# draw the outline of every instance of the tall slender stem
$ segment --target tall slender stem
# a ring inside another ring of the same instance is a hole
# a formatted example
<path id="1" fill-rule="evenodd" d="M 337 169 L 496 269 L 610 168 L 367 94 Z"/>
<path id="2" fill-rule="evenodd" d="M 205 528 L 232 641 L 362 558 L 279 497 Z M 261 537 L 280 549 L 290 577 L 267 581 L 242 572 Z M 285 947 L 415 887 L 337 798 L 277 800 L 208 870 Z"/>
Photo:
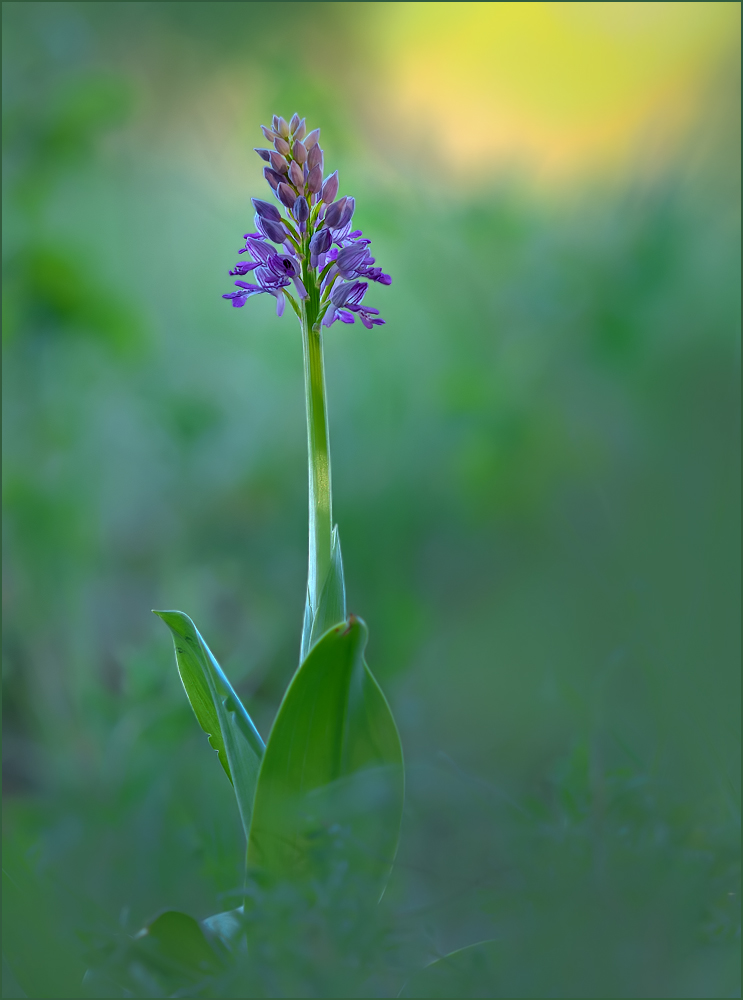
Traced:
<path id="1" fill-rule="evenodd" d="M 313 612 L 317 611 L 320 596 L 331 562 L 332 503 L 329 435 L 322 343 L 322 335 L 319 328 L 313 329 L 317 312 L 317 295 L 311 295 L 304 305 L 302 312 L 302 329 L 308 441 L 309 495 L 309 556 L 308 591 Z"/>

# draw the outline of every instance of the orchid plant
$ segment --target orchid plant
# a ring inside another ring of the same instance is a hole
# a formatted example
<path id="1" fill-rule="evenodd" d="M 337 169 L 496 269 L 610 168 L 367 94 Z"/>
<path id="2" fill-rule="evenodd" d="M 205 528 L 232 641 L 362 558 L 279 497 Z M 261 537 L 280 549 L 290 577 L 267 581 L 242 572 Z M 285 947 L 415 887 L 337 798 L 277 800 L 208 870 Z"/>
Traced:
<path id="1" fill-rule="evenodd" d="M 237 279 L 238 290 L 224 295 L 239 309 L 253 294 L 273 294 L 280 316 L 288 300 L 299 321 L 303 340 L 308 439 L 309 497 L 309 562 L 307 594 L 298 667 L 281 704 L 266 744 L 192 621 L 180 611 L 156 611 L 172 630 L 180 678 L 197 717 L 233 785 L 247 841 L 247 865 L 286 879 L 304 878 L 324 864 L 342 864 L 364 873 L 381 893 L 396 852 L 403 799 L 403 767 L 400 741 L 389 706 L 363 658 L 368 629 L 360 618 L 347 614 L 343 568 L 337 527 L 333 525 L 329 433 L 321 333 L 337 320 L 351 324 L 357 315 L 368 329 L 382 322 L 377 310 L 362 304 L 370 280 L 389 285 L 391 278 L 376 267 L 360 230 L 351 231 L 355 202 L 350 196 L 336 200 L 339 186 L 337 170 L 323 181 L 323 158 L 318 129 L 307 134 L 305 122 L 296 115 L 289 122 L 277 116 L 263 131 L 275 148 L 257 150 L 267 164 L 263 171 L 280 205 L 255 198 L 255 231 L 244 235 L 246 256 L 229 274 L 253 276 L 255 283 Z"/>
<path id="2" fill-rule="evenodd" d="M 383 893 L 397 851 L 404 796 L 403 758 L 399 735 L 387 701 L 364 659 L 368 633 L 363 619 L 348 613 L 338 528 L 333 523 L 329 431 L 323 356 L 323 333 L 337 321 L 351 325 L 357 317 L 368 330 L 384 322 L 377 309 L 363 303 L 370 283 L 391 284 L 368 250 L 371 241 L 353 227 L 354 198 L 339 197 L 338 171 L 325 177 L 319 129 L 307 133 L 305 121 L 295 114 L 289 122 L 277 115 L 263 133 L 272 148 L 257 148 L 276 202 L 253 198 L 255 230 L 244 235 L 243 259 L 231 271 L 237 290 L 222 296 L 239 309 L 255 294 L 274 295 L 279 317 L 288 301 L 300 324 L 303 345 L 309 472 L 309 559 L 307 592 L 297 669 L 285 693 L 266 743 L 192 620 L 181 611 L 155 611 L 171 630 L 179 675 L 194 712 L 233 787 L 247 845 L 243 900 L 250 898 L 250 884 L 340 885 L 344 898 L 355 897 L 364 906 L 375 905 Z M 118 958 L 118 986 L 125 980 L 125 996 L 149 975 L 150 989 L 169 989 L 180 983 L 178 991 L 138 995 L 216 995 L 199 990 L 214 989 L 231 957 L 250 951 L 245 904 L 198 922 L 185 914 L 170 910 L 148 924 Z M 86 977 L 89 992 L 103 984 L 100 968 Z M 105 988 L 110 989 L 112 959 Z"/>

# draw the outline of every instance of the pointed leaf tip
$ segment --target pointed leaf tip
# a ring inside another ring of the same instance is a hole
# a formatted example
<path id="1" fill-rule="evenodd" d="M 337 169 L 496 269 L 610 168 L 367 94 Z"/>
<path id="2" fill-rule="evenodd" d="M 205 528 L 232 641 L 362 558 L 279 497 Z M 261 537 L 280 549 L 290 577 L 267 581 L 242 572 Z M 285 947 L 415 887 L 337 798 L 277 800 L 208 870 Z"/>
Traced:
<path id="1" fill-rule="evenodd" d="M 363 656 L 369 634 L 364 620 L 353 615 L 330 626 L 312 648 L 289 685 L 272 728 L 258 780 L 248 851 L 248 861 L 283 878 L 304 878 L 344 859 L 359 878 L 380 890 L 384 886 L 397 849 L 404 791 L 402 748 L 391 711 Z"/>

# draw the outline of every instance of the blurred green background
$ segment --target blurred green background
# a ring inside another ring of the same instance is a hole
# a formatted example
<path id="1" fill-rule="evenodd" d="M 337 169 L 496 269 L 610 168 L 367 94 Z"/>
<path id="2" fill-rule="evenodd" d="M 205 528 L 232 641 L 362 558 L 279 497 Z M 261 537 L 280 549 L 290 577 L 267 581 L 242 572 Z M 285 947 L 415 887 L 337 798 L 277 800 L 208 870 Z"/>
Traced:
<path id="1" fill-rule="evenodd" d="M 273 911 L 273 966 L 290 939 L 294 980 L 256 979 L 245 996 L 394 996 L 415 965 L 474 941 L 496 937 L 506 946 L 494 997 L 738 997 L 739 900 L 739 3 L 196 3 L 4 3 L 4 540 L 3 807 L 4 865 L 15 885 L 35 885 L 65 957 L 38 996 L 74 996 L 85 949 L 96 936 L 133 931 L 161 908 L 181 908 L 200 918 L 225 907 L 240 878 L 242 839 L 230 788 L 195 722 L 176 675 L 170 638 L 150 608 L 177 607 L 192 615 L 265 735 L 297 660 L 306 581 L 306 458 L 300 334 L 289 311 L 280 322 L 261 298 L 236 311 L 220 298 L 251 218 L 250 195 L 267 197 L 255 146 L 272 113 L 307 115 L 380 262 L 394 282 L 368 294 L 388 323 L 379 329 L 335 325 L 325 337 L 336 506 L 351 607 L 370 624 L 369 662 L 392 703 L 405 748 L 409 787 L 400 851 L 378 941 L 357 946 L 355 973 L 329 986 L 315 967 L 334 962 L 300 946 L 306 914 Z M 9 953 L 19 979 L 25 951 L 10 929 Z"/>

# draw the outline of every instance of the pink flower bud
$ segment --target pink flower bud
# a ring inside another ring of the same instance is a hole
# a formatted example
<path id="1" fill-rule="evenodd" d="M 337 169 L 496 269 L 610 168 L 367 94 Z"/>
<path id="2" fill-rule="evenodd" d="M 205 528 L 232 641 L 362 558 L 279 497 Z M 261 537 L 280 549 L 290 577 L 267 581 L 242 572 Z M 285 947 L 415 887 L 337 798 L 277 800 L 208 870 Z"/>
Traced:
<path id="1" fill-rule="evenodd" d="M 278 173 L 285 174 L 288 172 L 289 167 L 286 159 L 277 152 L 271 150 L 270 155 L 270 160 L 272 168 Z"/>
<path id="2" fill-rule="evenodd" d="M 291 148 L 288 142 L 280 136 L 275 139 L 274 144 L 276 150 L 282 155 L 286 157 L 291 154 Z"/>
<path id="3" fill-rule="evenodd" d="M 307 189 L 310 193 L 314 194 L 318 192 L 322 185 L 322 169 L 320 165 L 316 165 L 309 172 L 306 184 Z"/>
<path id="4" fill-rule="evenodd" d="M 337 170 L 328 177 L 322 185 L 321 194 L 321 200 L 327 204 L 329 204 L 333 202 L 337 194 L 339 185 L 338 172 Z"/>
<path id="5" fill-rule="evenodd" d="M 292 208 L 297 197 L 296 193 L 292 189 L 288 184 L 282 182 L 278 185 L 276 193 L 280 201 L 288 208 Z"/>
<path id="6" fill-rule="evenodd" d="M 320 129 L 315 129 L 303 140 L 306 147 L 309 150 L 319 142 Z"/>
<path id="7" fill-rule="evenodd" d="M 322 170 L 323 160 L 323 150 L 317 145 L 312 146 L 309 150 L 307 163 L 310 170 L 319 165 Z"/>
<path id="8" fill-rule="evenodd" d="M 289 168 L 289 177 L 294 186 L 300 189 L 304 187 L 304 175 L 302 167 L 296 162 L 292 161 Z"/>
<path id="9" fill-rule="evenodd" d="M 293 157 L 299 164 L 303 164 L 306 162 L 308 154 L 307 150 L 304 144 L 301 140 L 295 140 L 293 148 Z"/>

